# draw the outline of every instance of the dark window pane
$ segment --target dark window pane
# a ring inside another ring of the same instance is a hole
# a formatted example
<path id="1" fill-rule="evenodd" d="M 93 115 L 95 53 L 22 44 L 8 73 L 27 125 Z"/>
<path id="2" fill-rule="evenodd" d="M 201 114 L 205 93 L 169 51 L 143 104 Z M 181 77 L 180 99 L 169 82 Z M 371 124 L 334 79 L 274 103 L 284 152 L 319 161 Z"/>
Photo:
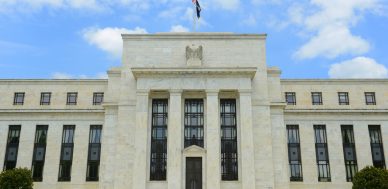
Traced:
<path id="1" fill-rule="evenodd" d="M 75 126 L 73 125 L 64 125 L 63 129 L 62 142 L 61 150 L 60 163 L 59 168 L 58 181 L 70 181 L 71 179 L 71 172 L 73 153 L 74 144 L 73 142 Z"/>
<path id="2" fill-rule="evenodd" d="M 203 99 L 186 99 L 185 102 L 185 106 L 184 127 L 184 146 L 187 147 L 192 145 L 196 145 L 202 147 L 203 147 L 203 140 L 204 132 L 203 128 L 204 122 L 204 111 Z"/>
<path id="3" fill-rule="evenodd" d="M 10 125 L 9 127 L 7 143 L 3 169 L 6 170 L 12 169 L 16 167 L 17 158 L 18 154 L 19 142 L 21 126 L 19 125 Z"/>
<path id="4" fill-rule="evenodd" d="M 312 104 L 315 105 L 321 105 L 323 104 L 322 99 L 322 93 L 320 92 L 313 92 L 311 93 L 312 97 Z"/>
<path id="5" fill-rule="evenodd" d="M 43 92 L 45 93 L 41 93 L 40 105 L 50 105 L 51 97 L 51 93 L 47 92 Z"/>
<path id="6" fill-rule="evenodd" d="M 43 174 L 45 158 L 46 147 L 47 135 L 48 126 L 46 125 L 38 125 L 36 128 L 35 139 L 33 156 L 32 167 L 33 180 L 36 181 L 42 181 L 43 179 Z"/>
<path id="7" fill-rule="evenodd" d="M 77 99 L 78 93 L 74 92 L 71 92 L 67 93 L 67 105 L 76 105 L 77 103 Z"/>
<path id="8" fill-rule="evenodd" d="M 325 125 L 314 125 L 315 137 L 316 158 L 317 162 L 318 172 L 318 181 L 323 182 L 330 182 L 331 180 L 330 170 L 329 157 L 327 144 L 326 129 Z"/>
<path id="9" fill-rule="evenodd" d="M 94 93 L 93 96 L 93 105 L 101 105 L 102 101 L 103 103 L 104 93 Z"/>
<path id="10" fill-rule="evenodd" d="M 299 126 L 297 125 L 287 125 L 287 129 L 288 147 L 289 164 L 290 170 L 290 181 L 303 181 L 302 167 L 301 154 L 300 146 L 299 133 Z"/>
<path id="11" fill-rule="evenodd" d="M 338 92 L 339 104 L 340 105 L 349 105 L 349 101 L 348 92 Z"/>
<path id="12" fill-rule="evenodd" d="M 365 95 L 366 105 L 376 105 L 376 101 L 375 94 L 374 92 L 365 92 Z"/>
<path id="13" fill-rule="evenodd" d="M 285 98 L 288 105 L 296 105 L 296 93 L 294 92 L 286 92 L 285 94 Z"/>
<path id="14" fill-rule="evenodd" d="M 166 180 L 167 166 L 167 140 L 168 106 L 168 99 L 153 99 L 152 104 L 152 114 L 151 137 L 151 148 L 150 171 L 150 180 Z"/>
<path id="15" fill-rule="evenodd" d="M 25 94 L 24 92 L 16 92 L 14 95 L 14 103 L 12 104 L 17 105 L 22 105 L 24 104 L 24 100 Z"/>
<path id="16" fill-rule="evenodd" d="M 100 163 L 101 147 L 101 142 L 100 144 L 101 138 L 102 126 L 100 125 L 91 125 L 90 128 L 89 139 L 88 160 L 87 170 L 86 181 L 98 181 L 99 179 L 99 167 Z"/>
<path id="17" fill-rule="evenodd" d="M 221 99 L 220 107 L 221 133 L 221 172 L 222 180 L 238 180 L 238 171 L 237 138 L 236 112 L 236 99 Z"/>
<path id="18" fill-rule="evenodd" d="M 371 146 L 371 150 L 373 162 L 374 167 L 383 168 L 385 169 L 385 160 L 383 146 L 381 134 L 381 130 L 380 125 L 369 125 L 369 130 Z"/>

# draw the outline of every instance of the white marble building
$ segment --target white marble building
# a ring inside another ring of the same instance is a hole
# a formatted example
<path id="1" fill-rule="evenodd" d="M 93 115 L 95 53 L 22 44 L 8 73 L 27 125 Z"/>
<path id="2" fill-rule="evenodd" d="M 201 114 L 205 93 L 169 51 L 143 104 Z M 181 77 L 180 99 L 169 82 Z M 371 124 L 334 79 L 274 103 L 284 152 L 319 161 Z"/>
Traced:
<path id="1" fill-rule="evenodd" d="M 108 70 L 109 80 L 0 80 L 0 163 L 0 170 L 16 167 L 26 167 L 33 169 L 35 189 L 256 189 L 350 189 L 352 176 L 354 172 L 368 165 L 385 167 L 388 142 L 388 80 L 308 80 L 280 79 L 280 69 L 266 66 L 266 35 L 221 33 L 162 33 L 149 35 L 123 35 L 124 44 L 122 66 Z"/>

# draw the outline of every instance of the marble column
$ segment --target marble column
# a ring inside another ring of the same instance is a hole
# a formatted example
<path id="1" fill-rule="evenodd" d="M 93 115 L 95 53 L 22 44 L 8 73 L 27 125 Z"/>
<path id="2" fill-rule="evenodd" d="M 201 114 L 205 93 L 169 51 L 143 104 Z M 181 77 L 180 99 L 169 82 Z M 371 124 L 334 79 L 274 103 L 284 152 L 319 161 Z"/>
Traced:
<path id="1" fill-rule="evenodd" d="M 137 91 L 136 114 L 135 140 L 135 151 L 136 151 L 135 155 L 133 173 L 133 189 L 146 189 L 147 171 L 147 147 L 148 141 L 147 137 L 148 119 L 148 112 L 149 90 L 139 90 Z"/>
<path id="2" fill-rule="evenodd" d="M 241 178 L 242 184 L 242 189 L 251 189 L 255 188 L 255 175 L 254 148 L 253 137 L 252 114 L 252 105 L 251 94 L 252 96 L 251 90 L 239 90 L 240 112 L 240 134 L 241 162 L 241 175 L 238 177 Z"/>
<path id="3" fill-rule="evenodd" d="M 207 176 L 206 181 L 207 189 L 220 189 L 221 172 L 220 163 L 220 157 L 221 159 L 220 150 L 221 152 L 220 145 L 220 125 L 219 120 L 220 116 L 219 111 L 219 106 L 218 91 L 214 90 L 207 90 L 206 93 L 206 149 L 207 153 L 206 158 L 206 168 Z"/>
<path id="4" fill-rule="evenodd" d="M 182 139 L 182 123 L 181 119 L 182 111 L 182 90 L 171 90 L 170 93 L 169 105 L 168 126 L 168 135 L 167 142 L 168 140 L 167 165 L 167 171 L 168 189 L 181 189 L 182 187 L 182 145 L 181 143 Z"/>

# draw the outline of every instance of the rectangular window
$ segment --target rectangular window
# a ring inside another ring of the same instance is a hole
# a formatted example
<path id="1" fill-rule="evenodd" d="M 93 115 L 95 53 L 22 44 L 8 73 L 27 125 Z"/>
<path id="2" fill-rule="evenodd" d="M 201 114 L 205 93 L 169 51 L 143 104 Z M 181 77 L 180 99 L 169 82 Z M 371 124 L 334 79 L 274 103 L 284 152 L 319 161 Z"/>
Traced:
<path id="1" fill-rule="evenodd" d="M 86 181 L 98 181 L 99 179 L 99 167 L 100 163 L 101 145 L 101 138 L 102 126 L 100 125 L 91 125 L 90 127 L 89 140 L 88 157 L 87 168 Z"/>
<path id="2" fill-rule="evenodd" d="M 12 104 L 17 105 L 22 105 L 24 104 L 24 100 L 25 94 L 24 92 L 18 92 L 14 93 L 14 103 Z"/>
<path id="3" fill-rule="evenodd" d="M 237 141 L 237 133 L 236 110 L 236 99 L 221 99 L 220 107 L 221 113 L 220 111 L 221 131 L 221 168 L 222 180 L 238 180 L 238 157 L 237 150 L 238 152 Z"/>
<path id="4" fill-rule="evenodd" d="M 104 95 L 104 93 L 93 93 L 93 105 L 101 105 L 103 101 Z"/>
<path id="5" fill-rule="evenodd" d="M 376 105 L 376 103 L 375 92 L 365 92 L 365 97 L 366 105 Z"/>
<path id="6" fill-rule="evenodd" d="M 49 92 L 42 92 L 41 95 L 40 101 L 40 105 L 50 105 L 51 97 L 51 93 Z"/>
<path id="7" fill-rule="evenodd" d="M 325 125 L 314 125 L 315 137 L 316 158 L 317 162 L 318 170 L 318 181 L 323 182 L 329 182 L 331 181 L 330 168 L 328 151 L 327 142 L 326 129 Z"/>
<path id="8" fill-rule="evenodd" d="M 151 143 L 150 176 L 150 180 L 166 180 L 167 166 L 167 134 L 168 112 L 168 99 L 153 99 L 152 106 L 152 114 L 151 137 Z"/>
<path id="9" fill-rule="evenodd" d="M 9 127 L 7 143 L 6 147 L 6 151 L 4 165 L 3 170 L 7 170 L 14 169 L 16 166 L 18 153 L 20 134 L 21 126 L 19 125 L 10 125 Z"/>
<path id="10" fill-rule="evenodd" d="M 184 109 L 185 107 L 184 122 L 184 146 L 185 148 L 192 145 L 196 145 L 202 147 L 204 146 L 204 137 L 203 139 L 204 133 L 203 127 L 204 123 L 204 108 L 203 99 L 186 99 Z"/>
<path id="11" fill-rule="evenodd" d="M 380 125 L 369 125 L 369 132 L 370 136 L 371 150 L 373 162 L 373 166 L 385 169 L 385 158 L 384 153 L 382 140 L 381 131 Z"/>
<path id="12" fill-rule="evenodd" d="M 343 144 L 343 150 L 345 163 L 346 175 L 346 179 L 348 182 L 352 182 L 354 176 L 358 170 L 355 143 L 354 137 L 353 126 L 351 125 L 341 125 L 342 138 Z"/>
<path id="13" fill-rule="evenodd" d="M 300 144 L 299 131 L 299 126 L 297 125 L 287 125 L 288 148 L 288 152 L 290 171 L 290 181 L 303 181 L 302 167 L 301 154 Z"/>
<path id="14" fill-rule="evenodd" d="M 296 105 L 296 93 L 294 92 L 287 92 L 285 93 L 285 97 L 287 104 L 288 105 Z"/>
<path id="15" fill-rule="evenodd" d="M 322 93 L 320 92 L 313 92 L 311 93 L 312 99 L 312 104 L 315 105 L 321 105 L 323 104 L 322 99 Z"/>
<path id="16" fill-rule="evenodd" d="M 349 99 L 348 92 L 338 92 L 339 105 L 349 105 Z"/>
<path id="17" fill-rule="evenodd" d="M 76 105 L 77 103 L 77 99 L 78 93 L 76 92 L 71 92 L 67 93 L 67 105 Z"/>
<path id="18" fill-rule="evenodd" d="M 43 172 L 45 160 L 46 148 L 47 136 L 48 126 L 46 125 L 37 125 L 36 128 L 35 138 L 33 155 L 32 166 L 32 175 L 34 182 L 38 182 L 42 181 L 43 177 Z"/>
<path id="19" fill-rule="evenodd" d="M 74 141 L 73 143 L 74 137 L 75 126 L 73 125 L 64 125 L 63 128 L 62 142 L 60 158 L 59 172 L 58 181 L 70 181 L 71 179 L 71 172 L 73 155 Z"/>

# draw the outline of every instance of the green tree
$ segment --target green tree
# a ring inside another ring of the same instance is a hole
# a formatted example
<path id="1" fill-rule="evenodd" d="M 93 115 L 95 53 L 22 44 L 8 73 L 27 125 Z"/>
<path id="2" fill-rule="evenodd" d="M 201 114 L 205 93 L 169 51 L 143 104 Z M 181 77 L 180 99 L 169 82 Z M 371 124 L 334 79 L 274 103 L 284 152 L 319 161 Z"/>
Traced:
<path id="1" fill-rule="evenodd" d="M 29 169 L 25 168 L 17 168 L 13 169 L 4 171 L 0 174 L 0 189 L 33 189 L 33 182 L 31 172 Z"/>
<path id="2" fill-rule="evenodd" d="M 388 171 L 385 169 L 376 168 L 371 166 L 368 166 L 358 172 L 354 177 L 353 181 L 353 185 L 352 189 L 388 189 Z"/>

